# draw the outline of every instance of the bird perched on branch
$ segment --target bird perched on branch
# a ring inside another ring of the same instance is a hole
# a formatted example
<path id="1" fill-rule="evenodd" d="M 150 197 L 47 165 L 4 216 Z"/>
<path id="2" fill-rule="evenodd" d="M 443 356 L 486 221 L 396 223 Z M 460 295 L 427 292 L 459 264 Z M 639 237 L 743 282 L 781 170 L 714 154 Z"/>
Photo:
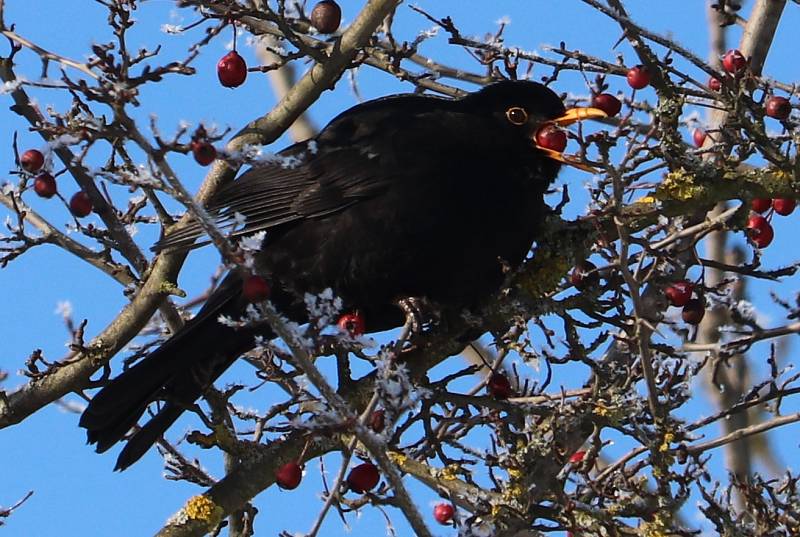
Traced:
<path id="1" fill-rule="evenodd" d="M 546 212 L 543 196 L 563 163 L 582 165 L 558 151 L 537 145 L 535 136 L 543 126 L 564 126 L 582 119 L 606 116 L 602 111 L 590 108 L 566 109 L 557 95 L 545 86 L 530 81 L 503 81 L 456 100 L 420 95 L 395 95 L 360 104 L 338 115 L 312 140 L 289 146 L 274 162 L 256 165 L 218 193 L 207 209 L 234 238 L 265 230 L 267 234 L 255 261 L 257 272 L 270 283 L 272 304 L 284 315 L 300 324 L 308 319 L 303 293 L 319 293 L 330 287 L 347 309 L 361 311 L 369 333 L 399 326 L 405 320 L 397 300 L 412 297 L 428 300 L 443 311 L 456 312 L 476 308 L 500 288 L 505 268 L 518 266 L 530 250 Z M 134 463 L 239 355 L 254 347 L 255 329 L 237 329 L 217 322 L 221 315 L 240 317 L 247 306 L 241 273 L 232 271 L 191 321 L 152 353 L 114 379 L 93 398 L 79 421 L 100 453 L 124 438 L 154 400 L 164 401 L 157 413 L 128 438 L 115 466 L 119 471 Z M 202 233 L 199 223 L 166 236 L 157 248 L 187 248 L 195 246 Z M 257 334 L 275 337 L 267 328 Z"/>

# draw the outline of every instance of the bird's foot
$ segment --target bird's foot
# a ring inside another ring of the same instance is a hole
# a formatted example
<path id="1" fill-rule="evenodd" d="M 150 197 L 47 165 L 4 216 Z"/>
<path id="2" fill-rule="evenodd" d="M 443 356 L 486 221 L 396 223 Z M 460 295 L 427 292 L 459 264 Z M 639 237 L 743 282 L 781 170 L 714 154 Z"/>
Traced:
<path id="1" fill-rule="evenodd" d="M 422 297 L 408 297 L 397 300 L 397 304 L 405 314 L 406 320 L 406 326 L 408 326 L 412 334 L 418 334 L 427 329 L 439 323 L 441 319 L 441 311 L 436 305 L 426 298 Z"/>

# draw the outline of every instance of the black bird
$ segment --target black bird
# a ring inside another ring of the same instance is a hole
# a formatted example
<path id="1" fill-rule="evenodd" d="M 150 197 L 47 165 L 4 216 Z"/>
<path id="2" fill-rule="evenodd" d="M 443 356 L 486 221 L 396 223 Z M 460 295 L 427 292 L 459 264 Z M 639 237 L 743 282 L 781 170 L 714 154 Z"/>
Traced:
<path id="1" fill-rule="evenodd" d="M 302 295 L 332 288 L 347 310 L 359 310 L 364 316 L 368 333 L 399 326 L 405 320 L 397 300 L 411 297 L 427 299 L 443 311 L 457 312 L 477 307 L 502 285 L 503 265 L 518 266 L 529 251 L 546 212 L 543 196 L 564 162 L 582 166 L 556 151 L 537 147 L 534 134 L 545 124 L 567 125 L 581 119 L 606 116 L 602 111 L 588 108 L 566 109 L 557 95 L 545 86 L 530 81 L 503 81 L 456 100 L 420 95 L 395 95 L 360 104 L 338 115 L 311 141 L 294 144 L 278 154 L 276 161 L 254 166 L 216 196 L 208 208 L 235 237 L 266 229 L 266 236 L 256 261 L 258 271 L 271 283 L 273 305 L 287 317 L 301 323 L 308 318 Z M 151 354 L 114 379 L 93 398 L 79 421 L 100 453 L 121 440 L 155 399 L 165 401 L 157 414 L 129 438 L 114 468 L 121 471 L 135 462 L 238 356 L 253 347 L 254 330 L 236 330 L 217 322 L 220 315 L 240 317 L 248 303 L 242 295 L 242 276 L 233 270 L 189 323 Z M 191 248 L 202 233 L 198 225 L 164 239 L 159 248 Z M 259 334 L 274 337 L 267 329 Z"/>

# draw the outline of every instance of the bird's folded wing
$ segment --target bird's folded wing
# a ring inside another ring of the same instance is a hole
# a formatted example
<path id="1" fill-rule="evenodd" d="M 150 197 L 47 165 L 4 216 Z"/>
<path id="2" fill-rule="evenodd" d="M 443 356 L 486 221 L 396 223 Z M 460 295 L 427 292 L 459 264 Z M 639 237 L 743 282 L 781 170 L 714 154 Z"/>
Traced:
<path id="1" fill-rule="evenodd" d="M 343 209 L 359 201 L 373 196 L 384 190 L 391 182 L 387 169 L 380 166 L 375 155 L 352 148 L 332 148 L 315 152 L 298 150 L 306 144 L 297 144 L 291 148 L 293 155 L 289 158 L 256 165 L 231 184 L 220 190 L 206 208 L 219 228 L 233 238 L 273 228 L 302 219 L 320 217 Z M 195 248 L 209 241 L 196 241 L 205 234 L 197 221 L 182 229 L 168 235 L 154 246 L 154 251 Z"/>

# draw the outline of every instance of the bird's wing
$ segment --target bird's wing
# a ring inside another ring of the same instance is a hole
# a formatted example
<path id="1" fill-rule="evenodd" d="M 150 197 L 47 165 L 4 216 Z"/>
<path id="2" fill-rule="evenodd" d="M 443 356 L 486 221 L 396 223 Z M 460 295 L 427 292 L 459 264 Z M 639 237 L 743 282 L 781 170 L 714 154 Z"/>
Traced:
<path id="1" fill-rule="evenodd" d="M 206 208 L 219 228 L 234 237 L 246 235 L 303 219 L 323 216 L 340 210 L 361 200 L 379 194 L 391 181 L 391 171 L 379 166 L 374 157 L 353 147 L 332 148 L 317 152 L 308 150 L 298 153 L 297 145 L 292 147 L 293 155 L 280 157 L 272 161 L 256 165 L 231 184 L 220 190 Z M 155 245 L 154 250 L 194 248 L 207 242 L 196 242 L 203 234 L 202 228 L 196 221 L 185 228 L 164 238 Z"/>
<path id="2" fill-rule="evenodd" d="M 234 237 L 270 229 L 302 219 L 320 217 L 343 209 L 361 200 L 375 196 L 391 186 L 420 146 L 424 148 L 445 143 L 441 113 L 452 108 L 454 101 L 416 95 L 404 95 L 380 99 L 356 106 L 336 117 L 315 140 L 296 144 L 279 153 L 274 160 L 256 165 L 218 193 L 208 206 L 208 211 L 222 230 Z M 195 247 L 206 243 L 196 242 L 204 233 L 197 222 L 169 235 L 156 244 L 154 250 Z"/>

